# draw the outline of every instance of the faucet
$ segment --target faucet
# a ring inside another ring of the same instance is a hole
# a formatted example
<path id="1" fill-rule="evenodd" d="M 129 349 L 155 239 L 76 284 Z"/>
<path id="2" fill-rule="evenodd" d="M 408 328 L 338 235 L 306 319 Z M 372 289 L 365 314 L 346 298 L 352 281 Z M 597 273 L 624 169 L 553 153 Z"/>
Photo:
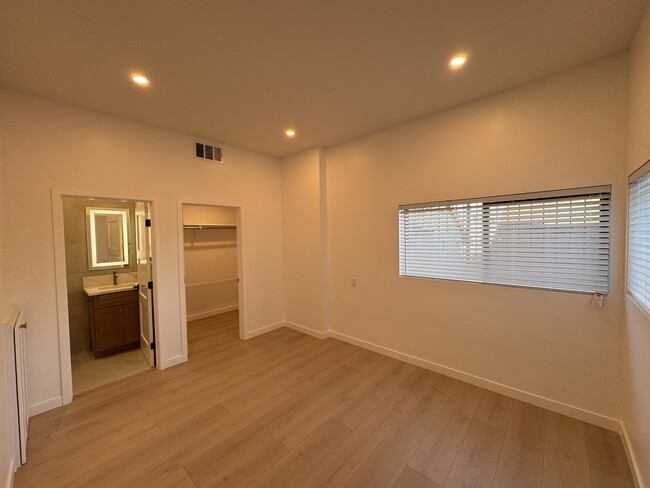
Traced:
<path id="1" fill-rule="evenodd" d="M 113 273 L 113 285 L 117 285 L 118 283 L 118 277 L 116 272 L 114 270 Z"/>

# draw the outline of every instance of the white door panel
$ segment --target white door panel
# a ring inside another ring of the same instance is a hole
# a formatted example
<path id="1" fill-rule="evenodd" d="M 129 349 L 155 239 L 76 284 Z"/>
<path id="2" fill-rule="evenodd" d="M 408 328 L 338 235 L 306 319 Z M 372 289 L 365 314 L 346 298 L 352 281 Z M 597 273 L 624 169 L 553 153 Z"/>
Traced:
<path id="1" fill-rule="evenodd" d="M 154 337 L 154 329 L 152 299 L 152 291 L 149 287 L 149 284 L 152 280 L 151 263 L 151 227 L 147 227 L 146 223 L 150 218 L 150 204 L 137 202 L 135 210 L 136 220 L 136 253 L 139 290 L 138 294 L 139 298 L 140 320 L 140 343 L 141 349 L 149 364 L 153 367 L 155 364 L 155 352 L 151 344 L 155 344 Z"/>

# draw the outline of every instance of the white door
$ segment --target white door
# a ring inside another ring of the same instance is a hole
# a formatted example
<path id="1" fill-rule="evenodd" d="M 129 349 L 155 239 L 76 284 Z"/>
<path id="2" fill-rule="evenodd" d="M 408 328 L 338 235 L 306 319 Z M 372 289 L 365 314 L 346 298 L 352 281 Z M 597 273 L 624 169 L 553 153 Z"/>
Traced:
<path id="1" fill-rule="evenodd" d="M 136 223 L 136 232 L 137 268 L 139 288 L 140 332 L 140 347 L 148 363 L 153 367 L 155 363 L 154 319 L 153 315 L 152 290 L 150 287 L 152 282 L 151 242 L 150 211 L 150 204 L 137 202 L 135 207 Z"/>

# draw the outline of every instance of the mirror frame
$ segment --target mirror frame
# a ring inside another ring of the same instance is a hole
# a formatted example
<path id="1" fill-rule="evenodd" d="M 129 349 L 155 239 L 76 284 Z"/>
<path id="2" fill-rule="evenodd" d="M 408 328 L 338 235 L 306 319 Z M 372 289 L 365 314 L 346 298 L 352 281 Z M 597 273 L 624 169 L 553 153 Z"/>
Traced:
<path id="1" fill-rule="evenodd" d="M 96 207 L 86 207 L 86 219 L 88 262 L 88 266 L 90 270 L 95 270 L 113 268 L 121 268 L 129 265 L 129 230 L 130 214 L 129 209 L 122 208 Z M 122 215 L 122 220 L 123 256 L 124 260 L 102 263 L 97 263 L 95 223 L 95 215 Z"/>

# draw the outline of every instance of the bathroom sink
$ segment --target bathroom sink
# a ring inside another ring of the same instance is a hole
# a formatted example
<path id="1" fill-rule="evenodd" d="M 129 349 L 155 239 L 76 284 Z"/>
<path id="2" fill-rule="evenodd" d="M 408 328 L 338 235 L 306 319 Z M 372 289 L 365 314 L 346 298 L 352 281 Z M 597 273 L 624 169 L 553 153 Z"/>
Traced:
<path id="1" fill-rule="evenodd" d="M 89 287 L 84 288 L 85 293 L 89 296 L 93 296 L 98 295 L 123 291 L 129 290 L 134 288 L 137 284 L 137 282 L 127 282 L 114 285 L 110 284 L 108 285 L 104 285 Z"/>

